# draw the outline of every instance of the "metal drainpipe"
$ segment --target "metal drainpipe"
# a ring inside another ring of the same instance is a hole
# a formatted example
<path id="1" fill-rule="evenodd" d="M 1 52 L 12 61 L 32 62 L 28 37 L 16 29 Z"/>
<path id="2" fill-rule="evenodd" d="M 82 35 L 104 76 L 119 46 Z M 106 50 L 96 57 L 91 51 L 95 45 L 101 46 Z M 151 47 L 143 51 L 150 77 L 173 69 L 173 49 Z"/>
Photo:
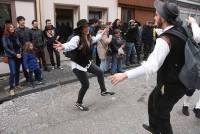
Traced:
<path id="1" fill-rule="evenodd" d="M 41 7 L 40 0 L 36 0 L 36 14 L 37 20 L 39 23 L 39 27 L 42 28 L 41 15 Z"/>

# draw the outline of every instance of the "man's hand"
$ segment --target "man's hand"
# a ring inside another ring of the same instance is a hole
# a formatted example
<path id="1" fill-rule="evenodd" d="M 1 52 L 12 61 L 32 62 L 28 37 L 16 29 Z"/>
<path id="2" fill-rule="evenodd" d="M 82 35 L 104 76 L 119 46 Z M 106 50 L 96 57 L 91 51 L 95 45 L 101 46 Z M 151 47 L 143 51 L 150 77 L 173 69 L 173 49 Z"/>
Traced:
<path id="1" fill-rule="evenodd" d="M 16 54 L 16 56 L 19 60 L 21 58 L 21 54 Z"/>
<path id="2" fill-rule="evenodd" d="M 56 44 L 53 44 L 53 48 L 54 48 L 58 51 L 64 50 L 64 47 L 61 42 L 57 41 L 56 42 L 55 40 Z"/>
<path id="3" fill-rule="evenodd" d="M 105 28 L 102 33 L 105 34 L 103 33 L 108 33 L 109 32 L 109 28 Z"/>
<path id="4" fill-rule="evenodd" d="M 109 79 L 110 79 L 112 84 L 115 85 L 116 85 L 120 82 L 126 79 L 127 78 L 128 78 L 127 74 L 125 73 L 119 73 L 115 74 L 109 77 Z"/>
<path id="5" fill-rule="evenodd" d="M 192 25 L 190 24 L 194 23 L 197 23 L 195 19 L 196 18 L 194 18 L 190 16 L 187 17 L 189 18 L 185 20 L 189 23 L 188 24 Z"/>

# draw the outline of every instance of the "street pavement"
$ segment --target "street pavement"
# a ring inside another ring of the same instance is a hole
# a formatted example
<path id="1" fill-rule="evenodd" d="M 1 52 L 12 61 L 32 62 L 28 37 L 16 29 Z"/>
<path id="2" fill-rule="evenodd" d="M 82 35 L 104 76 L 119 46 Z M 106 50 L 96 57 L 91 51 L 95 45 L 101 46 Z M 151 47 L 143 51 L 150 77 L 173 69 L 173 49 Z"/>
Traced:
<path id="1" fill-rule="evenodd" d="M 57 87 L 47 90 L 31 94 L 8 101 L 0 105 L 0 134 L 147 134 L 149 133 L 142 128 L 142 123 L 148 123 L 147 104 L 148 96 L 155 85 L 155 76 L 151 76 L 147 81 L 146 77 L 141 77 L 134 80 L 127 80 L 114 87 L 107 78 L 105 79 L 107 88 L 112 91 L 116 92 L 116 96 L 108 96 L 104 97 L 100 96 L 100 90 L 96 78 L 90 78 L 90 87 L 84 99 L 84 104 L 91 109 L 87 112 L 83 112 L 76 109 L 73 105 L 75 103 L 80 86 L 79 82 L 76 82 Z M 200 134 L 200 119 L 195 118 L 192 110 L 198 98 L 198 93 L 196 91 L 191 102 L 190 113 L 189 117 L 184 116 L 181 112 L 183 100 L 180 100 L 174 108 L 171 114 L 171 120 L 174 134 Z"/>

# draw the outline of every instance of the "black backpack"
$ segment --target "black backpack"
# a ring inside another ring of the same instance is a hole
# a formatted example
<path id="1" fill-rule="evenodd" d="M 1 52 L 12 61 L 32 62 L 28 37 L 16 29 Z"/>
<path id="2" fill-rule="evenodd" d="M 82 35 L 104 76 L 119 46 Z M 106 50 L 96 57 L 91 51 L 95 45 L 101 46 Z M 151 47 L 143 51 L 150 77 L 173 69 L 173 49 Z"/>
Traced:
<path id="1" fill-rule="evenodd" d="M 173 29 L 171 30 L 166 31 L 165 33 L 170 34 L 174 36 L 178 37 L 186 41 L 185 48 L 185 63 L 182 68 L 180 73 L 179 74 L 179 78 L 182 83 L 187 89 L 188 90 L 200 89 L 200 45 L 195 42 L 192 37 L 187 28 L 184 27 L 185 32 L 187 33 L 187 37 L 182 33 L 178 31 Z"/>

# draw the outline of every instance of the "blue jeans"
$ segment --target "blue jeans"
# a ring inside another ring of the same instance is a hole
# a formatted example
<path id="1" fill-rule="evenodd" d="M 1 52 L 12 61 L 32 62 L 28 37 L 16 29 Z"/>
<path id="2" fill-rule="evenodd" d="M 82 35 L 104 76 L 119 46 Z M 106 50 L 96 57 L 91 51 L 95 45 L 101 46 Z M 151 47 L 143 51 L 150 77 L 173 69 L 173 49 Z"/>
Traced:
<path id="1" fill-rule="evenodd" d="M 14 87 L 19 85 L 19 80 L 20 68 L 21 60 L 16 58 L 8 58 L 8 63 L 10 71 L 10 75 L 9 80 L 10 89 L 14 88 Z"/>
<path id="2" fill-rule="evenodd" d="M 108 71 L 108 65 L 109 67 L 108 63 L 109 65 L 108 60 L 107 58 L 105 59 L 101 59 L 100 68 L 101 70 L 105 72 Z"/>
<path id="3" fill-rule="evenodd" d="M 41 81 L 42 79 L 41 71 L 38 67 L 38 69 L 32 70 L 28 72 L 29 75 L 28 82 L 33 83 L 33 72 L 35 75 L 35 80 L 37 81 Z"/>
<path id="4" fill-rule="evenodd" d="M 118 58 L 117 55 L 118 54 L 114 54 L 113 56 L 112 54 L 112 61 L 111 72 L 114 73 L 121 72 L 122 70 L 122 58 Z"/>
<path id="5" fill-rule="evenodd" d="M 130 63 L 129 62 L 129 61 L 132 62 L 135 60 L 136 51 L 135 46 L 136 45 L 132 42 L 127 42 L 126 45 L 127 51 L 126 60 L 126 64 Z"/>

